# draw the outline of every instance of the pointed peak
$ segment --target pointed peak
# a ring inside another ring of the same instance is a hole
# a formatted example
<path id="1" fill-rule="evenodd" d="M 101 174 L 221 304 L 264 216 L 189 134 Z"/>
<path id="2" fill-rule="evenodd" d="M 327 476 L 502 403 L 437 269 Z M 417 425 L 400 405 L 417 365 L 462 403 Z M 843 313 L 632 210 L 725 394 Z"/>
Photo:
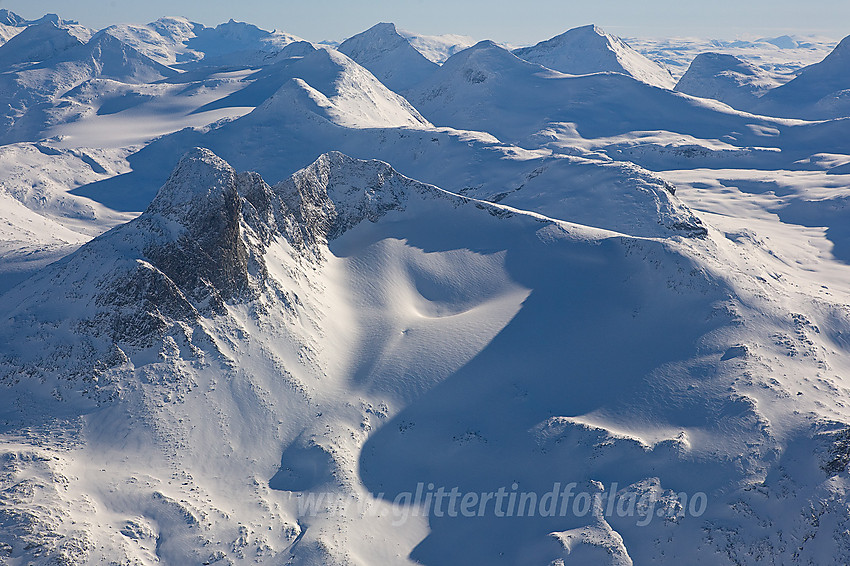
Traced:
<path id="1" fill-rule="evenodd" d="M 209 304 L 214 310 L 223 306 L 222 301 L 234 297 L 249 287 L 249 277 L 247 271 L 247 251 L 241 238 L 242 200 L 238 191 L 237 175 L 231 166 L 208 149 L 195 147 L 184 155 L 145 213 L 135 220 L 148 233 L 166 236 L 160 239 L 161 244 L 146 245 L 144 252 L 151 263 L 164 273 L 188 296 Z"/>
<path id="2" fill-rule="evenodd" d="M 72 20 L 66 20 L 54 13 L 49 13 L 36 20 L 29 21 L 21 19 L 19 26 L 46 25 L 50 25 L 61 28 L 79 25 L 79 22 Z"/>
<path id="3" fill-rule="evenodd" d="M 411 44 L 407 37 L 400 34 L 393 23 L 384 22 L 375 25 L 367 30 L 349 38 L 336 49 L 367 69 L 389 88 L 398 92 L 406 90 L 423 80 L 439 67 L 430 61 Z"/>
<path id="4" fill-rule="evenodd" d="M 522 60 L 503 46 L 491 40 L 482 40 L 472 46 L 453 55 L 443 64 L 443 67 L 450 69 L 460 65 L 464 65 L 473 64 L 474 66 L 493 67 L 503 67 L 507 66 L 510 68 L 517 65 L 525 66 L 530 64 Z"/>
<path id="5" fill-rule="evenodd" d="M 566 47 L 572 48 L 581 47 L 586 48 L 590 46 L 609 45 L 616 43 L 622 43 L 622 41 L 606 32 L 601 28 L 594 24 L 590 24 L 580 27 L 572 28 L 547 40 L 542 41 L 532 46 L 515 50 L 515 53 L 529 53 L 543 49 L 554 49 Z"/>
<path id="6" fill-rule="evenodd" d="M 289 116 L 293 112 L 301 114 L 306 111 L 323 116 L 334 106 L 325 94 L 309 85 L 306 81 L 298 77 L 288 78 L 277 91 L 249 114 L 253 119 L 268 123 L 270 121 L 279 120 L 285 116 Z"/>
<path id="7" fill-rule="evenodd" d="M 70 49 L 83 45 L 91 39 L 91 34 L 89 30 L 80 26 L 72 26 L 58 25 L 50 20 L 28 26 L 0 47 L 0 65 L 10 65 L 43 61 L 51 58 Z"/>
<path id="8" fill-rule="evenodd" d="M 66 60 L 78 60 L 87 59 L 95 62 L 96 74 L 103 77 L 112 78 L 127 83 L 142 83 L 151 82 L 178 74 L 175 70 L 156 61 L 130 44 L 115 35 L 107 28 L 98 32 L 85 44 L 66 52 L 62 57 Z"/>
<path id="9" fill-rule="evenodd" d="M 346 62 L 351 60 L 346 55 L 339 51 L 331 49 L 319 48 L 315 48 L 308 50 L 304 57 L 316 62 L 334 63 L 338 64 Z"/>
<path id="10" fill-rule="evenodd" d="M 620 38 L 606 32 L 594 24 L 571 29 L 559 35 L 531 46 L 514 50 L 514 54 L 527 61 L 539 64 L 556 71 L 574 75 L 583 75 L 604 72 L 614 72 L 627 75 L 646 83 L 663 88 L 673 88 L 674 81 L 669 72 L 658 64 L 636 51 Z"/>
<path id="11" fill-rule="evenodd" d="M 452 55 L 444 64 L 456 64 L 460 61 L 464 61 L 480 54 L 490 54 L 504 56 L 505 54 L 509 55 L 512 60 L 518 58 L 505 48 L 491 40 L 482 40 L 471 46 Z"/>
<path id="12" fill-rule="evenodd" d="M 405 39 L 399 33 L 394 23 L 388 22 L 380 22 L 367 29 L 346 39 L 341 45 L 354 40 L 367 38 L 373 40 L 380 38 Z"/>
<path id="13" fill-rule="evenodd" d="M 338 48 L 341 52 L 354 56 L 362 52 L 374 51 L 381 52 L 390 50 L 404 44 L 408 44 L 407 39 L 400 35 L 393 23 L 382 22 L 374 25 L 368 29 L 353 36 L 347 39 L 340 44 Z"/>
<path id="14" fill-rule="evenodd" d="M 106 28 L 95 33 L 91 38 L 88 43 L 89 46 L 105 45 L 128 46 L 128 44 L 111 33 L 110 34 L 111 28 Z"/>
<path id="15" fill-rule="evenodd" d="M 380 22 L 371 27 L 367 32 L 378 32 L 383 33 L 398 34 L 397 29 L 395 24 L 390 22 Z"/>
<path id="16" fill-rule="evenodd" d="M 160 214 L 187 226 L 207 208 L 219 206 L 236 195 L 235 170 L 225 161 L 208 149 L 197 147 L 185 153 L 166 182 L 160 189 L 148 208 L 145 214 Z"/>

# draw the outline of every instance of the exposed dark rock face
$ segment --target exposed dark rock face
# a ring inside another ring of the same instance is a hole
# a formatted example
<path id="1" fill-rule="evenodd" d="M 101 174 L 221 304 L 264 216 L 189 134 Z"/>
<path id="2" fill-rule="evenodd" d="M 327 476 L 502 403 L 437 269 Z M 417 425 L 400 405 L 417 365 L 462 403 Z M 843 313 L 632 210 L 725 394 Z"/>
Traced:
<path id="1" fill-rule="evenodd" d="M 12 383 L 33 378 L 52 385 L 55 396 L 85 394 L 98 401 L 111 399 L 125 379 L 124 373 L 157 361 L 167 364 L 224 356 L 205 329 L 207 321 L 227 315 L 229 306 L 243 304 L 261 321 L 265 313 L 276 310 L 287 320 L 305 322 L 313 313 L 299 294 L 306 288 L 321 294 L 321 284 L 311 278 L 328 253 L 327 244 L 365 221 L 376 222 L 386 215 L 405 210 L 413 202 L 447 198 L 454 206 L 473 205 L 499 217 L 511 215 L 499 206 L 469 199 L 405 177 L 384 162 L 358 160 L 336 152 L 321 155 L 314 163 L 272 188 L 257 173 L 236 173 L 232 167 L 207 149 L 195 148 L 185 155 L 145 212 L 134 220 L 107 232 L 37 276 L 32 290 L 23 285 L 3 296 L 4 307 L 12 317 L 0 336 L 16 332 L 45 345 L 41 353 L 15 348 L 0 356 L 0 382 Z M 694 236 L 706 233 L 696 217 L 673 227 Z M 266 258 L 273 246 L 276 264 L 273 271 Z M 25 340 L 7 340 L 22 345 Z"/>
<path id="2" fill-rule="evenodd" d="M 211 307 L 221 310 L 223 302 L 234 298 L 248 289 L 247 260 L 248 254 L 240 232 L 242 201 L 237 189 L 236 174 L 230 166 L 207 150 L 196 149 L 185 156 L 151 204 L 144 216 L 159 215 L 179 224 L 183 229 L 176 240 L 162 244 L 155 243 L 146 247 L 144 252 L 153 265 L 165 274 L 186 295 L 199 302 L 209 301 Z M 142 221 L 151 221 L 143 216 Z"/>
<path id="3" fill-rule="evenodd" d="M 438 191 L 427 185 L 409 179 L 399 174 L 388 164 L 377 161 L 361 161 L 337 152 L 331 152 L 321 156 L 311 165 L 274 188 L 294 217 L 302 241 L 308 246 L 334 239 L 363 220 L 374 222 L 389 212 L 403 210 L 409 192 Z"/>
<path id="4" fill-rule="evenodd" d="M 72 382 L 86 383 L 83 393 L 100 401 L 115 398 L 109 369 L 132 369 L 137 359 L 147 364 L 153 352 L 161 360 L 171 359 L 175 348 L 192 359 L 204 349 L 220 354 L 200 323 L 202 319 L 226 314 L 227 304 L 250 302 L 259 314 L 272 305 L 294 315 L 303 302 L 285 282 L 270 278 L 265 255 L 276 240 L 287 244 L 297 265 L 321 262 L 327 242 L 365 219 L 373 222 L 391 210 L 402 210 L 409 191 L 442 192 L 404 177 L 380 161 L 359 161 L 337 153 L 321 156 L 314 164 L 272 189 L 257 173 L 236 173 L 230 165 L 206 149 L 197 148 L 187 152 L 143 215 L 100 236 L 44 273 L 42 297 L 18 288 L 17 310 L 28 314 L 18 320 L 34 341 L 57 331 L 39 328 L 43 316 L 74 340 L 60 337 L 42 353 L 10 352 L 0 360 L 0 381 L 10 383 L 32 378 L 50 382 L 56 379 L 73 389 Z M 59 294 L 62 313 L 50 306 L 50 297 Z"/>
<path id="5" fill-rule="evenodd" d="M 89 328 L 102 330 L 115 342 L 125 342 L 138 345 L 150 345 L 150 337 L 164 334 L 169 326 L 168 319 L 190 322 L 195 322 L 199 316 L 196 310 L 177 286 L 159 270 L 148 264 L 140 262 L 137 268 L 106 286 L 95 301 L 98 306 L 104 308 L 95 317 L 86 321 Z"/>

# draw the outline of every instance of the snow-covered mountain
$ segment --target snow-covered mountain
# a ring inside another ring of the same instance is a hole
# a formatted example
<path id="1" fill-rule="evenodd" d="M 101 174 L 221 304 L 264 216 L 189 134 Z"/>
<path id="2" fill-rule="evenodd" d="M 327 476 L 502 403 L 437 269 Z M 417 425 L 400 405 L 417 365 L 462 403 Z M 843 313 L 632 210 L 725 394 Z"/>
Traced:
<path id="1" fill-rule="evenodd" d="M 7 106 L 0 131 L 0 139 L 7 141 L 34 141 L 40 138 L 49 127 L 59 122 L 71 121 L 88 110 L 62 98 L 73 89 L 92 79 L 107 79 L 125 84 L 151 83 L 179 74 L 175 70 L 158 63 L 108 33 L 98 33 L 84 41 L 69 29 L 55 26 L 50 22 L 32 25 L 0 48 L 0 58 L 6 48 L 13 54 L 17 44 L 26 41 L 26 46 L 32 44 L 40 47 L 26 50 L 28 63 L 22 62 L 12 70 L 0 74 L 0 98 Z"/>
<path id="2" fill-rule="evenodd" d="M 687 70 L 693 60 L 701 53 L 713 52 L 731 55 L 771 73 L 782 76 L 789 80 L 803 67 L 819 62 L 835 47 L 838 41 L 827 36 L 805 35 L 794 35 L 791 39 L 797 47 L 781 38 L 762 38 L 755 41 L 701 38 L 697 37 L 646 38 L 631 37 L 626 40 L 635 50 L 653 60 L 663 64 L 676 79 L 680 78 Z"/>
<path id="3" fill-rule="evenodd" d="M 603 72 L 613 72 L 625 74 L 643 82 L 663 88 L 672 88 L 675 82 L 669 72 L 657 63 L 640 54 L 618 37 L 611 35 L 593 24 L 569 30 L 559 35 L 530 47 L 517 49 L 512 52 L 523 59 L 566 74 L 581 75 Z"/>
<path id="4" fill-rule="evenodd" d="M 40 62 L 61 55 L 66 51 L 84 44 L 91 38 L 91 31 L 79 25 L 67 24 L 59 20 L 54 21 L 50 20 L 29 25 L 0 47 L 0 67 L 5 69 L 22 64 Z"/>
<path id="5" fill-rule="evenodd" d="M 675 91 L 699 97 L 716 99 L 738 109 L 749 110 L 753 108 L 757 99 L 768 91 L 779 86 L 785 82 L 775 75 L 731 55 L 716 53 L 702 53 L 695 58 L 675 87 Z"/>
<path id="6" fill-rule="evenodd" d="M 706 139 L 728 139 L 734 134 L 742 145 L 757 141 L 744 122 L 765 122 L 761 117 L 742 117 L 722 108 L 649 85 L 621 73 L 602 73 L 579 76 L 565 75 L 523 60 L 493 42 L 485 41 L 450 57 L 432 77 L 408 92 L 407 97 L 429 120 L 437 125 L 487 131 L 504 141 L 527 146 L 529 137 L 558 124 L 569 124 L 585 138 L 598 138 L 639 131 L 664 130 Z"/>
<path id="7" fill-rule="evenodd" d="M 263 123 L 279 121 L 292 112 L 292 108 L 305 104 L 331 121 L 344 127 L 363 128 L 410 126 L 426 126 L 430 125 L 408 101 L 385 86 L 367 70 L 342 53 L 332 49 L 316 48 L 304 41 L 290 45 L 277 55 L 274 62 L 252 76 L 252 82 L 244 88 L 207 107 L 239 105 L 256 107 L 248 121 Z"/>
<path id="8" fill-rule="evenodd" d="M 265 74 L 242 91 L 233 94 L 231 103 L 257 105 L 255 109 L 239 119 L 197 129 L 186 129 L 156 140 L 131 158 L 136 174 L 125 177 L 114 187 L 111 200 L 119 194 L 132 201 L 149 194 L 150 186 L 163 180 L 154 164 L 168 162 L 194 146 L 208 147 L 242 169 L 251 164 L 266 178 L 276 183 L 312 162 L 315 155 L 338 150 L 362 159 L 382 158 L 393 162 L 403 173 L 465 195 L 491 200 L 560 219 L 635 235 L 650 236 L 672 232 L 702 232 L 701 224 L 677 203 L 671 186 L 642 168 L 595 157 L 552 156 L 549 152 L 533 152 L 506 145 L 486 134 L 431 127 L 402 97 L 391 92 L 361 67 L 337 51 L 318 49 L 307 55 L 293 57 L 272 65 Z M 651 213 L 630 215 L 610 214 L 608 203 L 610 199 L 629 198 L 636 208 L 663 216 L 664 222 L 646 222 Z M 625 193 L 611 193 L 612 187 L 628 188 Z M 529 65 L 505 51 L 506 55 L 522 65 Z M 563 187 L 562 191 L 550 192 L 552 186 Z"/>
<path id="9" fill-rule="evenodd" d="M 107 27 L 102 32 L 113 36 L 162 64 L 169 65 L 202 59 L 203 54 L 190 50 L 187 45 L 188 41 L 196 36 L 196 30 L 203 29 L 203 25 L 190 22 L 187 18 L 168 17 L 159 19 L 147 25 L 117 24 Z"/>
<path id="10" fill-rule="evenodd" d="M 34 21 L 30 21 L 23 18 L 17 14 L 6 9 L 0 9 L 0 46 L 27 28 L 33 25 L 48 23 L 53 23 L 56 27 L 76 25 L 79 22 L 71 21 L 65 21 L 56 14 L 48 14 Z M 29 50 L 21 44 L 21 48 L 22 52 L 19 56 L 27 57 L 26 52 Z M 75 31 L 84 35 L 87 33 L 77 27 Z M 30 45 L 30 49 L 35 46 Z M 50 49 L 48 45 L 45 49 Z"/>
<path id="11" fill-rule="evenodd" d="M 389 88 L 397 92 L 402 92 L 425 80 L 438 68 L 437 64 L 428 59 L 413 46 L 408 39 L 400 34 L 393 23 L 379 23 L 371 28 L 344 41 L 337 49 L 370 71 Z"/>
<path id="12" fill-rule="evenodd" d="M 143 26 L 135 25 L 113 25 L 102 31 L 114 36 L 163 64 L 191 68 L 200 66 L 211 67 L 223 67 L 260 66 L 270 57 L 292 42 L 300 41 L 300 38 L 284 32 L 264 30 L 252 24 L 231 20 L 212 28 L 192 22 L 185 18 L 167 17 Z"/>
<path id="13" fill-rule="evenodd" d="M 757 110 L 787 117 L 801 117 L 809 119 L 820 119 L 850 116 L 850 104 L 848 97 L 850 82 L 847 77 L 850 70 L 850 37 L 845 37 L 823 61 L 802 69 L 793 80 L 765 94 Z"/>
<path id="14" fill-rule="evenodd" d="M 4 517 L 3 545 L 11 557 L 33 561 L 161 560 L 170 563 L 218 560 L 336 564 L 363 560 L 392 547 L 391 563 L 457 563 L 501 557 L 509 563 L 566 559 L 577 549 L 591 561 L 606 556 L 638 562 L 724 552 L 816 555 L 826 549 L 841 561 L 848 551 L 839 538 L 786 550 L 779 538 L 754 534 L 765 521 L 784 531 L 822 532 L 809 513 L 842 524 L 845 478 L 829 463 L 843 458 L 839 423 L 805 419 L 787 388 L 818 400 L 817 383 L 769 381 L 779 368 L 797 373 L 824 363 L 838 371 L 845 362 L 816 328 L 848 329 L 847 314 L 835 309 L 816 320 L 794 315 L 799 334 L 777 343 L 759 330 L 766 323 L 781 333 L 784 302 L 743 293 L 756 280 L 745 274 L 719 275 L 735 255 L 722 234 L 690 241 L 624 237 L 465 198 L 399 176 L 388 165 L 329 154 L 274 188 L 254 174 L 239 174 L 212 153 L 198 148 L 185 156 L 144 214 L 94 240 L 0 299 L 5 319 L 2 421 L 19 432 L 5 444 L 4 497 L 17 511 Z M 666 518 L 643 525 L 639 517 L 595 514 L 591 520 L 538 517 L 457 521 L 433 516 L 426 533 L 421 518 L 409 517 L 400 530 L 391 500 L 425 480 L 481 492 L 510 481 L 542 493 L 551 486 L 553 468 L 565 479 L 588 477 L 621 485 L 622 495 L 654 493 L 665 506 L 681 491 L 709 491 L 714 505 L 697 518 L 672 506 Z M 326 492 L 361 506 L 355 514 L 308 508 L 302 501 Z M 630 213 L 630 202 L 610 202 L 611 214 Z M 809 356 L 781 354 L 789 348 L 804 348 Z M 54 433 L 27 447 L 46 426 Z M 661 535 L 671 540 L 661 549 L 651 541 Z M 783 301 L 808 301 L 799 291 Z M 36 336 L 42 349 L 26 346 Z M 620 355 L 607 352 L 613 340 Z"/>
<path id="15" fill-rule="evenodd" d="M 396 29 L 398 33 L 408 40 L 411 45 L 428 59 L 438 64 L 442 64 L 447 59 L 454 54 L 475 44 L 477 42 L 470 37 L 454 34 L 428 35 L 409 31 Z"/>
<path id="16" fill-rule="evenodd" d="M 798 36 L 714 45 L 708 40 L 653 43 L 680 63 L 703 51 L 738 54 L 697 56 L 674 92 L 658 67 L 594 27 L 580 28 L 526 50 L 524 59 L 491 41 L 416 35 L 382 23 L 334 48 L 234 21 L 211 28 L 177 16 L 93 32 L 52 15 L 32 22 L 0 10 L 11 39 L 0 47 L 0 104 L 7 105 L 0 153 L 0 564 L 160 564 L 423 565 L 848 564 L 850 522 L 850 290 L 850 141 L 848 119 L 807 120 L 841 69 L 843 47 L 787 85 L 772 89 L 827 43 Z M 794 83 L 806 105 L 760 106 Z M 649 53 L 651 41 L 628 42 Z"/>

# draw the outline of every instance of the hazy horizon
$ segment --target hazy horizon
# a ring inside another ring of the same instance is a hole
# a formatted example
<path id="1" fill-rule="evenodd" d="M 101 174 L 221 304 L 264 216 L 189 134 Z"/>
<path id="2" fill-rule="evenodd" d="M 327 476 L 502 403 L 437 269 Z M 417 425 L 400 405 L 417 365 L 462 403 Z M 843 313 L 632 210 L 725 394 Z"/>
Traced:
<path id="1" fill-rule="evenodd" d="M 348 4 L 335 0 L 313 3 L 274 2 L 263 0 L 234 6 L 217 0 L 203 3 L 187 0 L 151 0 L 143 4 L 123 4 L 90 0 L 79 0 L 73 4 L 55 0 L 0 0 L 0 6 L 31 20 L 51 12 L 95 29 L 118 23 L 144 24 L 163 16 L 182 16 L 210 27 L 232 19 L 254 24 L 264 29 L 278 29 L 312 41 L 339 41 L 356 34 L 381 21 L 393 22 L 400 28 L 423 34 L 456 34 L 514 44 L 534 43 L 575 27 L 592 23 L 622 37 L 697 37 L 729 40 L 780 36 L 785 34 L 822 36 L 837 40 L 849 34 L 843 23 L 850 18 L 850 4 L 833 0 L 804 4 L 788 1 L 743 3 L 724 0 L 701 6 L 683 5 L 666 0 L 651 0 L 638 5 L 617 0 L 601 5 L 573 5 L 552 0 L 537 0 L 520 4 L 495 4 L 476 0 L 459 4 L 445 0 L 419 1 L 405 4 L 382 1 Z"/>

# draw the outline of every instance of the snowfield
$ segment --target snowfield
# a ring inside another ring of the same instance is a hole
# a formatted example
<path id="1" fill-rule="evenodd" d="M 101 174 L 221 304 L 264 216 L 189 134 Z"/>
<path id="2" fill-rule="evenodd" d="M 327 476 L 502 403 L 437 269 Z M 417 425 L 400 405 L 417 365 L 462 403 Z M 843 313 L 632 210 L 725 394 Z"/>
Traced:
<path id="1" fill-rule="evenodd" d="M 332 47 L 233 20 L 211 28 L 178 16 L 93 30 L 51 14 L 32 22 L 0 9 L 0 539 L 0 564 L 467 565 L 848 564 L 850 555 L 850 109 L 845 100 L 849 41 L 784 36 L 749 42 L 623 40 L 589 24 L 521 49 L 459 36 L 426 36 L 383 22 Z"/>

